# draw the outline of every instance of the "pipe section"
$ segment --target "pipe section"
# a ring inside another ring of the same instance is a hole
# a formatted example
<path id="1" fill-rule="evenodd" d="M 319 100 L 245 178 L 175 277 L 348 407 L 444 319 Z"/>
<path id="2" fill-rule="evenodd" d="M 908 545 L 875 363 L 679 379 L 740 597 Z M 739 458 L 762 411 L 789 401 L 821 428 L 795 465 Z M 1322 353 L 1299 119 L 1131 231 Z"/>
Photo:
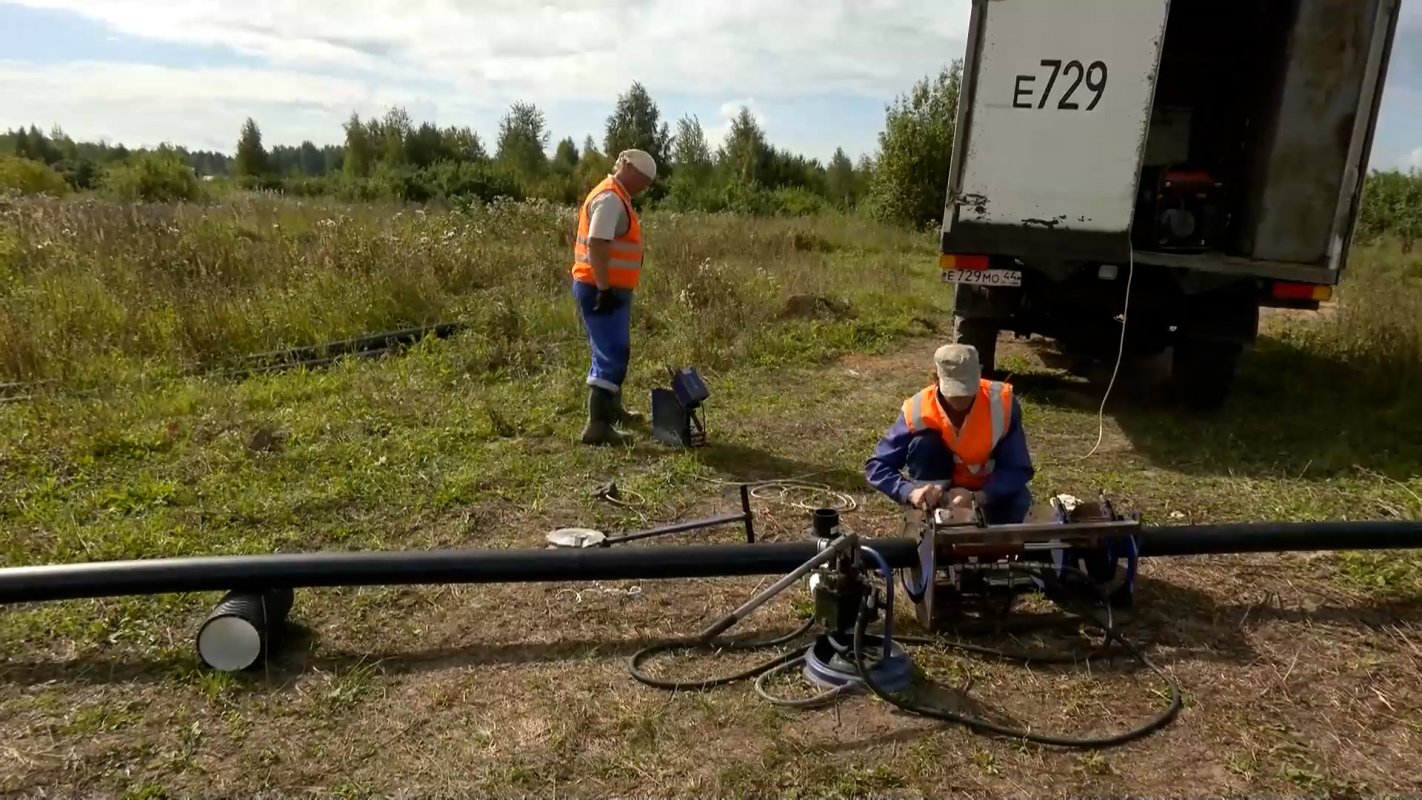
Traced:
<path id="1" fill-rule="evenodd" d="M 227 591 L 240 586 L 246 591 L 282 588 L 389 585 L 509 583 L 610 580 L 640 580 L 780 574 L 790 572 L 818 554 L 816 541 L 781 543 L 624 548 L 461 550 L 401 552 L 338 552 L 154 559 L 13 567 L 0 569 L 0 604 L 86 598 L 205 591 Z M 909 539 L 874 540 L 874 547 L 895 567 L 906 567 L 916 560 L 916 541 Z"/>
<path id="2" fill-rule="evenodd" d="M 1251 523 L 1147 528 L 1137 537 L 1140 557 L 1160 557 L 1197 555 L 1354 550 L 1422 549 L 1422 521 L 1391 520 L 1385 521 L 1275 523 Z"/>
<path id="3" fill-rule="evenodd" d="M 248 670 L 263 662 L 279 637 L 294 602 L 294 592 L 290 587 L 259 592 L 229 592 L 221 600 L 199 628 L 196 638 L 196 647 L 200 660 L 209 668 L 228 672 Z"/>
<path id="4" fill-rule="evenodd" d="M 339 586 L 508 583 L 608 580 L 640 580 L 782 574 L 792 571 L 818 553 L 816 540 L 782 543 L 626 548 L 349 552 L 177 558 L 12 567 L 0 569 L 0 604 L 161 593 Z M 1422 521 L 1275 523 L 1145 528 L 1137 534 L 1140 557 L 1331 550 L 1422 549 Z M 905 568 L 916 564 L 918 542 L 912 539 L 863 540 L 884 557 L 891 569 Z"/>

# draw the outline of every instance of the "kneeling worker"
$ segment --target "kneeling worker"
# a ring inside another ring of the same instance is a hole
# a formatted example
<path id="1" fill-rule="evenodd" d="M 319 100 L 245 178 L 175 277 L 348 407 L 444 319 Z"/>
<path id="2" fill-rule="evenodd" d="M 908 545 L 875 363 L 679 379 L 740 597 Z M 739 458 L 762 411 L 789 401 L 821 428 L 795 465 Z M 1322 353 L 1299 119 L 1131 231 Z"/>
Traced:
<path id="1" fill-rule="evenodd" d="M 935 352 L 936 382 L 904 401 L 899 415 L 866 463 L 866 477 L 872 486 L 899 503 L 926 510 L 937 506 L 970 507 L 975 499 L 989 524 L 1018 523 L 1024 520 L 1033 501 L 1028 486 L 1034 472 L 1022 424 L 1021 410 L 1009 384 L 982 379 L 977 352 L 972 346 L 953 344 L 941 347 Z"/>

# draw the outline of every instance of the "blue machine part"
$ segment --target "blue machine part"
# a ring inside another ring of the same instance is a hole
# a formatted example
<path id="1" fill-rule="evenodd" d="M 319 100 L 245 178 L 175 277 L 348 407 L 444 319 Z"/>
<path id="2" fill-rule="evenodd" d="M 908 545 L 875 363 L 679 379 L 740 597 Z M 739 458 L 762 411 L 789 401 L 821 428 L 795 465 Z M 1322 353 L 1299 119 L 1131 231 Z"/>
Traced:
<path id="1" fill-rule="evenodd" d="M 696 409 L 709 398 L 709 389 L 697 371 L 690 366 L 677 369 L 668 368 L 673 391 L 681 407 L 688 410 Z"/>
<path id="2" fill-rule="evenodd" d="M 1133 600 L 1134 585 L 1138 572 L 1139 547 L 1135 536 L 1124 536 L 1104 540 L 1100 546 L 1095 548 L 1058 548 L 1052 550 L 1052 561 L 1059 578 L 1066 578 L 1067 565 L 1071 565 L 1087 574 L 1107 598 L 1112 607 L 1121 608 L 1129 606 Z M 1069 524 L 1070 520 L 1064 505 L 1054 502 L 1053 507 L 1058 524 Z M 1121 563 L 1124 558 L 1124 570 Z"/>
<path id="3" fill-rule="evenodd" d="M 834 634 L 826 634 L 817 638 L 804 657 L 803 674 L 808 681 L 822 689 L 863 690 L 866 686 L 852 655 L 852 637 L 847 641 L 837 641 Z M 887 638 L 889 653 L 884 653 L 886 637 L 866 635 L 866 661 L 876 685 L 885 691 L 896 692 L 910 688 L 913 676 L 913 666 L 905 649 L 891 638 Z"/>

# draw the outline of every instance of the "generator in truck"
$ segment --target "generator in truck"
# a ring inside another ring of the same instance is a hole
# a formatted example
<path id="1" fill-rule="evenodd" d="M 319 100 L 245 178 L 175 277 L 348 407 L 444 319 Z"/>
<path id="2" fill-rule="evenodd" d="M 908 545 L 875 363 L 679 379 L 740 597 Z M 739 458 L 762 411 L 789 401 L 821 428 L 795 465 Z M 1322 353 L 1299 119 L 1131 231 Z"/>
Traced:
<path id="1" fill-rule="evenodd" d="M 1315 308 L 1329 299 L 1346 265 L 1398 14 L 1397 0 L 973 0 L 941 240 L 940 266 L 944 281 L 954 285 L 954 337 L 977 348 L 985 369 L 994 371 L 999 334 L 1042 335 L 1083 360 L 1158 355 L 1170 349 L 1174 382 L 1184 402 L 1201 410 L 1224 402 L 1242 352 L 1257 338 L 1261 307 Z"/>

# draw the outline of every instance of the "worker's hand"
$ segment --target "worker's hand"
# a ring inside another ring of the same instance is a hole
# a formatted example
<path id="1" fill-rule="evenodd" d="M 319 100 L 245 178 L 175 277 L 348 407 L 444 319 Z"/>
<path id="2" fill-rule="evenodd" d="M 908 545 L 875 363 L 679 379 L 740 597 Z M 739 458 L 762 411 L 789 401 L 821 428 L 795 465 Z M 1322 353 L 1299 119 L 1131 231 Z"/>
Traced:
<path id="1" fill-rule="evenodd" d="M 616 310 L 621 304 L 621 298 L 616 295 L 613 291 L 606 289 L 599 289 L 596 296 L 592 311 L 593 315 L 604 315 L 609 314 Z"/>
<path id="2" fill-rule="evenodd" d="M 942 488 L 935 484 L 929 484 L 912 490 L 910 497 L 910 503 L 913 507 L 923 510 L 927 510 L 937 506 L 942 498 Z"/>
<path id="3" fill-rule="evenodd" d="M 948 499 L 950 507 L 959 508 L 971 508 L 974 498 L 974 494 L 969 490 L 961 488 L 956 488 L 950 491 Z"/>

